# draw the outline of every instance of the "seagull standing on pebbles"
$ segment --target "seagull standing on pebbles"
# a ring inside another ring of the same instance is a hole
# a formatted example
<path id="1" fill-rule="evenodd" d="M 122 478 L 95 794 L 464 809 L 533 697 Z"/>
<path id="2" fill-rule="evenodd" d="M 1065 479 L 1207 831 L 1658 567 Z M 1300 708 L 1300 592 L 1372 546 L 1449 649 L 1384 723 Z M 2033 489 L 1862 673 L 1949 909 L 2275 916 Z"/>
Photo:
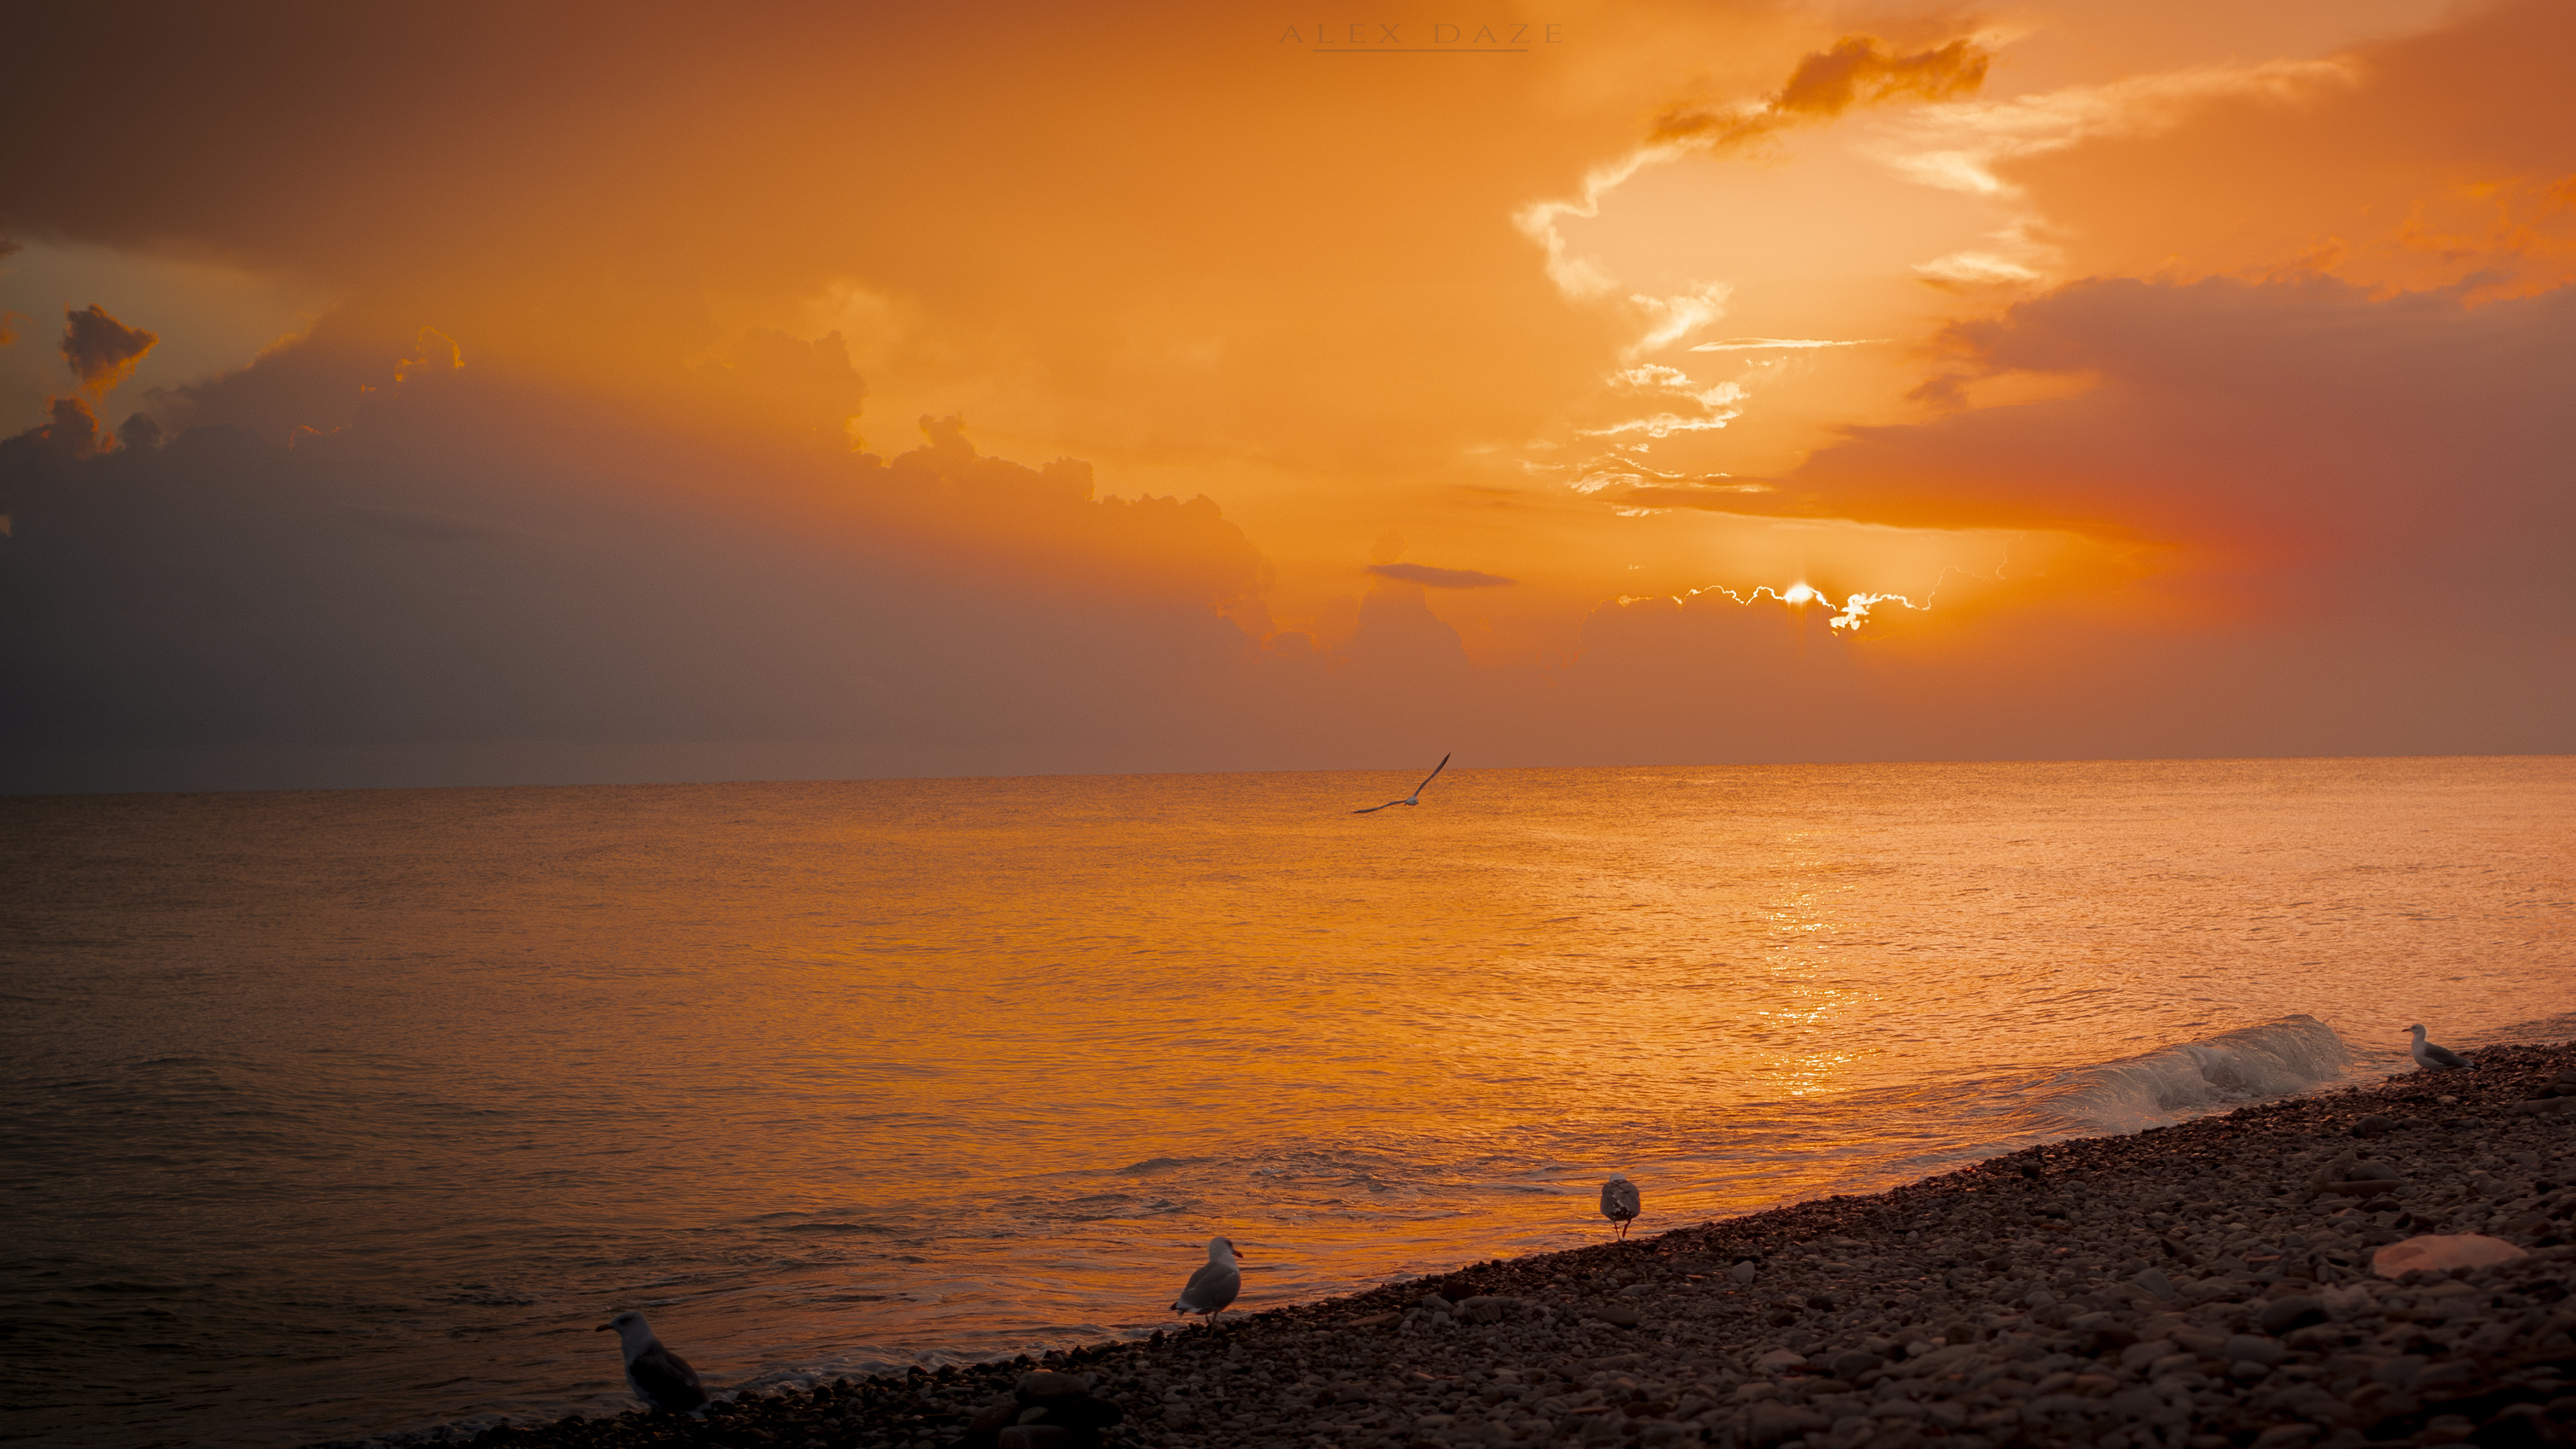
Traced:
<path id="1" fill-rule="evenodd" d="M 2474 1068 L 2472 1063 L 2447 1048 L 2428 1042 L 2426 1038 L 2426 1027 L 2419 1023 L 2409 1027 L 2413 1037 L 2411 1055 L 2421 1069 L 2432 1071 L 2443 1071 Z"/>
<path id="2" fill-rule="evenodd" d="M 1431 774 L 1424 779 L 1407 798 L 1387 802 L 1379 806 L 1357 809 L 1351 813 L 1373 813 L 1395 805 L 1418 806 L 1418 797 L 1422 789 L 1432 782 L 1445 767 L 1450 755 L 1445 753 L 1443 759 Z"/>
<path id="3" fill-rule="evenodd" d="M 1623 1241 L 1630 1224 L 1640 1213 L 1641 1199 L 1638 1188 L 1622 1175 L 1606 1182 L 1601 1190 L 1600 1207 L 1602 1214 L 1616 1226 L 1619 1237 Z"/>
<path id="4" fill-rule="evenodd" d="M 1216 1237 L 1209 1240 L 1207 1262 L 1193 1273 L 1173 1306 L 1176 1313 L 1205 1315 L 1211 1330 L 1218 1314 L 1234 1302 L 1240 1292 L 1241 1280 L 1234 1246 L 1228 1238 Z"/>
<path id="5" fill-rule="evenodd" d="M 703 1409 L 710 1400 L 698 1373 L 684 1359 L 664 1346 L 653 1334 L 643 1315 L 633 1311 L 622 1311 L 597 1331 L 616 1331 L 620 1338 L 626 1377 L 633 1394 L 652 1409 L 676 1412 L 693 1412 Z"/>

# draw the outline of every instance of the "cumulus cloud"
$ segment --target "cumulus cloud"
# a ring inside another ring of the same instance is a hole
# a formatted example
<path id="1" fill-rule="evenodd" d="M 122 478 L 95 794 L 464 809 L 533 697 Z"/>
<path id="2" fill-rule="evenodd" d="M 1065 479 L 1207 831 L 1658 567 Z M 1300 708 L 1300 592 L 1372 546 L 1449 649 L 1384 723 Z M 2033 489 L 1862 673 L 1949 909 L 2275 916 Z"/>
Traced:
<path id="1" fill-rule="evenodd" d="M 338 372 L 353 409 L 338 427 L 279 435 L 226 422 L 228 398 L 267 423 L 279 394 L 246 382 L 200 393 L 184 430 L 155 446 L 147 426 L 106 452 L 84 399 L 58 400 L 53 423 L 0 443 L 0 506 L 12 523 L 0 564 L 0 733 L 19 756 L 7 784 L 43 787 L 42 760 L 100 751 L 486 750 L 543 740 L 572 753 L 752 739 L 831 742 L 843 773 L 953 772 L 1014 757 L 1021 768 L 1152 764 L 1154 751 L 1204 724 L 1186 681 L 1221 681 L 1256 649 L 1265 561 L 1208 499 L 1097 497 L 1089 465 L 1068 458 L 1035 468 L 977 454 L 959 418 L 924 419 L 924 445 L 888 461 L 849 449 L 760 451 L 676 405 L 657 418 L 576 406 L 498 370 L 437 368 L 379 382 L 404 346 Z M 838 348 L 766 340 L 750 348 L 816 385 L 818 427 L 839 430 Z M 330 349 L 289 347 L 249 370 L 333 372 Z M 733 420 L 731 376 L 696 378 L 709 418 Z M 1030 700 L 1043 700 L 1053 745 L 1030 734 Z"/>
<path id="2" fill-rule="evenodd" d="M 1944 590 L 1938 609 L 1880 608 L 1855 632 L 1847 580 L 1602 605 L 1570 660 L 1472 664 L 1461 635 L 1510 581 L 1492 573 L 1381 560 L 1344 633 L 1263 648 L 1264 560 L 1207 499 L 1107 497 L 1077 459 L 1032 466 L 979 453 L 962 418 L 923 418 L 919 445 L 887 461 L 843 448 L 754 455 L 670 419 L 569 407 L 496 369 L 458 369 L 375 385 L 341 427 L 288 444 L 207 411 L 160 446 L 96 451 L 96 420 L 73 398 L 50 427 L 0 444 L 0 496 L 12 518 L 0 569 L 0 787 L 29 790 L 1335 767 L 1403 737 L 1438 736 L 1480 762 L 1542 763 L 2527 750 L 2569 747 L 2564 671 L 2512 667 L 2487 619 L 2514 601 L 2470 590 L 2471 628 L 2421 602 L 2465 577 L 2422 556 L 2386 589 L 2429 622 L 2422 633 L 2343 628 L 2355 595 L 2332 594 L 2322 624 L 2275 608 L 2197 636 L 2140 624 L 2079 582 L 2013 583 L 2009 613 Z M 1657 489 L 1805 507 L 1867 482 L 1890 513 L 1915 469 L 2018 483 L 2057 514 L 2179 487 L 2257 495 L 2332 421 L 2365 435 L 2329 462 L 2340 467 L 2412 431 L 2386 466 L 2304 479 L 2261 509 L 2334 517 L 2381 538 L 2451 534 L 2463 544 L 2528 536 L 2481 564 L 2529 588 L 2522 627 L 2554 628 L 2564 510 L 2480 479 L 2499 462 L 2565 456 L 2564 426 L 2476 444 L 2567 370 L 2524 313 L 2422 302 L 2382 329 L 2420 334 L 2400 378 L 2461 372 L 2408 417 L 2365 389 L 2267 454 L 2260 406 L 2215 416 L 2242 378 L 2200 377 L 2255 305 L 2299 306 L 2314 352 L 2276 348 L 2241 365 L 2287 371 L 2325 363 L 2386 301 L 2240 286 L 2054 297 L 1960 343 L 1998 367 L 2083 366 L 2116 352 L 2137 395 L 2111 411 L 2050 419 L 2045 404 L 1870 434 L 1773 495 L 1752 479 L 1652 480 Z M 2482 413 L 2455 409 L 2521 368 L 2525 396 Z M 2316 378 L 2317 397 L 2355 389 L 2368 361 Z M 269 407 L 275 395 L 247 386 L 206 395 Z M 2108 458 L 2135 473 L 2112 481 L 2073 471 Z M 2447 426 L 2467 452 L 2430 447 Z"/>
<path id="3" fill-rule="evenodd" d="M 129 376 L 139 361 L 159 340 L 155 332 L 127 326 L 93 304 L 84 310 L 66 312 L 67 322 L 61 345 L 63 354 L 84 390 L 93 397 L 103 397 Z"/>
<path id="4" fill-rule="evenodd" d="M 36 459 L 70 460 L 89 457 L 105 446 L 102 426 L 86 400 L 78 397 L 58 397 L 50 400 L 48 422 L 0 442 L 0 512 L 9 508 L 9 480 Z"/>
<path id="5" fill-rule="evenodd" d="M 750 419 L 796 432 L 810 442 L 829 448 L 852 448 L 863 441 L 854 430 L 867 398 L 866 384 L 851 363 L 843 335 L 837 330 L 810 341 L 774 329 L 754 328 L 745 335 L 725 360 L 706 364 L 701 370 Z"/>
<path id="6" fill-rule="evenodd" d="M 1453 569 L 1410 563 L 1380 563 L 1365 566 L 1365 572 L 1377 576 L 1439 589 L 1479 589 L 1511 586 L 1518 581 L 1511 578 L 1474 570 Z"/>

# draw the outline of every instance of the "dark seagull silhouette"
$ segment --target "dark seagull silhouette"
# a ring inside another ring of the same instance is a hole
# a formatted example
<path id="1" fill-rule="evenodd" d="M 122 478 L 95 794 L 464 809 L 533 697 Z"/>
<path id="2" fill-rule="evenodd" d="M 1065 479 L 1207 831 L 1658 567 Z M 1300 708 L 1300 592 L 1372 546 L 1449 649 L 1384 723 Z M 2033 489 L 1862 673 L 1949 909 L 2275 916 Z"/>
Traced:
<path id="1" fill-rule="evenodd" d="M 633 1393 L 652 1409 L 686 1413 L 704 1409 L 710 1399 L 697 1372 L 683 1359 L 658 1341 L 641 1313 L 623 1311 L 599 1329 L 619 1333 L 627 1380 Z"/>
<path id="2" fill-rule="evenodd" d="M 1380 805 L 1356 810 L 1351 813 L 1372 813 L 1396 805 L 1417 806 L 1420 791 L 1435 779 L 1445 766 L 1451 756 L 1445 753 L 1443 759 L 1431 774 L 1422 781 L 1409 796 L 1402 799 L 1390 801 Z"/>

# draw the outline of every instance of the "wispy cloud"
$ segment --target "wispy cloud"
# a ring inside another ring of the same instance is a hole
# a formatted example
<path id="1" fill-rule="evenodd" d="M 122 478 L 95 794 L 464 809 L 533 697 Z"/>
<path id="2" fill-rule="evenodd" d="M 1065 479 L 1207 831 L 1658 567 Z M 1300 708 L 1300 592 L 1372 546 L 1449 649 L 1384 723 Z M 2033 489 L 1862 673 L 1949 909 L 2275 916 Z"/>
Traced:
<path id="1" fill-rule="evenodd" d="M 1643 509 L 1683 508 L 1707 511 L 1734 511 L 1743 507 L 1748 496 L 1769 494 L 1777 491 L 1777 485 L 1769 480 L 1717 475 L 1711 479 L 1682 483 L 1659 483 L 1635 488 L 1613 500 L 1629 507 Z"/>
<path id="2" fill-rule="evenodd" d="M 1884 344 L 1891 339 L 1877 338 L 1839 340 L 1814 339 L 1740 338 L 1717 342 L 1699 343 L 1686 350 L 1693 352 L 1714 352 L 1822 349 Z"/>
<path id="3" fill-rule="evenodd" d="M 1914 270 L 1929 278 L 1964 284 L 2018 283 L 2038 280 L 2041 274 L 2038 270 L 1991 252 L 1964 250 L 1915 265 Z"/>
<path id="4" fill-rule="evenodd" d="M 1442 589 L 1474 589 L 1512 586 L 1517 583 L 1516 579 L 1474 570 L 1452 569 L 1409 563 L 1384 563 L 1365 566 L 1365 571 L 1376 576 Z"/>
<path id="5" fill-rule="evenodd" d="M 1905 99 L 1935 101 L 1972 92 L 1982 83 L 1990 57 L 1967 39 L 1931 49 L 1904 55 L 1886 53 L 1874 37 L 1853 36 L 1803 58 L 1779 91 L 1767 97 L 1723 106 L 1674 105 L 1657 117 L 1643 144 L 1622 157 L 1589 170 L 1578 199 L 1535 202 L 1514 215 L 1515 226 L 1544 249 L 1546 273 L 1567 298 L 1592 299 L 1612 293 L 1618 283 L 1595 258 L 1570 256 L 1560 219 L 1598 217 L 1602 198 L 1647 166 L 1701 153 L 1727 153 L 1788 129 L 1827 121 L 1851 109 Z"/>
<path id="6" fill-rule="evenodd" d="M 1687 418 L 1671 412 L 1663 412 L 1640 418 L 1630 419 L 1603 427 L 1578 430 L 1583 437 L 1618 437 L 1641 434 L 1649 438 L 1660 439 L 1673 435 L 1723 429 L 1741 410 L 1729 408 L 1720 416 Z"/>
<path id="7" fill-rule="evenodd" d="M 1723 315 L 1725 301 L 1732 291 L 1730 284 L 1707 281 L 1680 295 L 1661 297 L 1634 294 L 1629 301 L 1653 320 L 1649 330 L 1626 350 L 1633 357 L 1661 349 Z"/>
<path id="8" fill-rule="evenodd" d="M 1979 195 L 2003 195 L 2015 190 L 1994 171 L 2003 161 L 2057 151 L 2096 138 L 2154 133 L 2176 123 L 2193 108 L 2217 99 L 2251 96 L 2292 104 L 2359 80 L 2353 66 L 2336 60 L 2273 61 L 2254 66 L 2198 67 L 1996 101 L 1952 100 L 1909 109 L 1877 123 L 1881 135 L 1862 144 L 1862 152 L 1921 185 Z"/>
<path id="9" fill-rule="evenodd" d="M 1599 216 L 1601 198 L 1649 164 L 1674 159 L 1691 149 L 1677 145 L 1643 147 L 1614 162 L 1593 168 L 1586 174 L 1580 199 L 1535 202 L 1514 216 L 1515 226 L 1545 249 L 1545 272 L 1566 297 L 1586 300 L 1609 293 L 1616 285 L 1606 270 L 1592 259 L 1568 256 L 1566 240 L 1556 223 L 1563 217 L 1590 219 Z"/>

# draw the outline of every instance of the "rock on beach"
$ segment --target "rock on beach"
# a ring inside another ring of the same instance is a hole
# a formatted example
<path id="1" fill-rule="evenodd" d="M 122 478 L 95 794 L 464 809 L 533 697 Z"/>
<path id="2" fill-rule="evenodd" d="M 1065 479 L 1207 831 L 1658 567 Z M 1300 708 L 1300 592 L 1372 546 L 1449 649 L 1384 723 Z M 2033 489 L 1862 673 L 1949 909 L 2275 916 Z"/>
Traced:
<path id="1" fill-rule="evenodd" d="M 2481 1049 L 2476 1072 L 2421 1078 L 2257 1105 L 2139 1134 L 2054 1143 L 1875 1195 L 1837 1197 L 1555 1254 L 1489 1262 L 1336 1300 L 1262 1310 L 1213 1333 L 1196 1329 L 1019 1360 L 873 1378 L 719 1403 L 704 1422 L 639 1413 L 485 1432 L 469 1442 L 494 1446 L 773 1445 L 796 1449 L 1216 1449 L 1225 1446 L 1433 1449 L 1451 1445 L 1716 1446 L 1720 1449 L 2148 1449 L 2336 1449 L 2448 1443 L 2506 1446 L 2576 1443 L 2576 1116 L 2522 1104 L 2576 1100 L 2576 1045 Z"/>

